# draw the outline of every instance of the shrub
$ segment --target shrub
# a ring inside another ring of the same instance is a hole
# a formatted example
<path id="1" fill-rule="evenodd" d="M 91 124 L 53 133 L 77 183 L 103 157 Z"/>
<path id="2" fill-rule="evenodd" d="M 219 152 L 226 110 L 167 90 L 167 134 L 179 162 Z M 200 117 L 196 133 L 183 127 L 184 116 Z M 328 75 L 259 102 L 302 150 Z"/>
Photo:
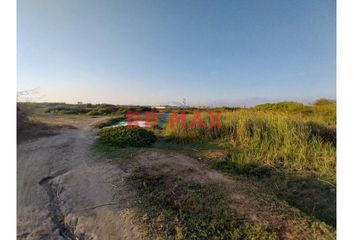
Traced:
<path id="1" fill-rule="evenodd" d="M 89 108 L 78 106 L 72 105 L 74 106 L 60 106 L 60 105 L 58 106 L 50 107 L 45 110 L 45 113 L 60 114 L 73 114 L 71 115 L 85 114 L 89 112 L 90 110 Z"/>
<path id="2" fill-rule="evenodd" d="M 336 101 L 328 99 L 324 98 L 320 98 L 322 99 L 317 99 L 314 103 L 315 107 L 316 106 L 331 105 L 336 103 L 334 102 Z"/>
<path id="3" fill-rule="evenodd" d="M 146 129 L 137 127 L 136 126 L 130 127 L 120 126 L 118 127 L 110 128 L 106 128 L 99 131 L 100 141 L 103 143 L 116 146 L 125 147 L 131 146 L 134 147 L 139 147 L 148 146 L 154 143 L 157 139 L 153 132 Z"/>
<path id="4" fill-rule="evenodd" d="M 104 115 L 111 114 L 117 111 L 118 108 L 114 106 L 108 105 L 100 105 L 98 106 L 87 113 L 88 115 L 93 116 L 100 115 Z"/>
<path id="5" fill-rule="evenodd" d="M 294 102 L 281 102 L 277 103 L 269 103 L 258 105 L 255 108 L 258 110 L 273 110 L 289 112 L 297 112 L 305 110 L 307 110 L 308 106 L 303 105 L 302 103 Z"/>

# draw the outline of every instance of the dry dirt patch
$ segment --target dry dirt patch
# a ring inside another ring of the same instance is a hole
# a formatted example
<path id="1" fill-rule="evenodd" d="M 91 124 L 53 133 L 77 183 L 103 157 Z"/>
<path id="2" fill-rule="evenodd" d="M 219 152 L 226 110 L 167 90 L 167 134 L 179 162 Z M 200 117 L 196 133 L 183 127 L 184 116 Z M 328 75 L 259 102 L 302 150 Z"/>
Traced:
<path id="1" fill-rule="evenodd" d="M 144 151 L 136 156 L 137 160 L 149 174 L 155 175 L 161 174 L 173 177 L 178 177 L 188 182 L 217 185 L 225 194 L 229 199 L 229 206 L 239 215 L 244 216 L 252 220 L 253 222 L 271 226 L 278 234 L 281 239 L 317 239 L 320 237 L 323 239 L 335 239 L 335 236 L 329 228 L 318 223 L 313 224 L 311 220 L 301 214 L 301 212 L 281 202 L 275 200 L 271 197 L 267 195 L 259 188 L 241 179 L 239 180 L 229 177 L 209 168 L 195 159 L 181 154 L 176 153 L 156 151 Z"/>

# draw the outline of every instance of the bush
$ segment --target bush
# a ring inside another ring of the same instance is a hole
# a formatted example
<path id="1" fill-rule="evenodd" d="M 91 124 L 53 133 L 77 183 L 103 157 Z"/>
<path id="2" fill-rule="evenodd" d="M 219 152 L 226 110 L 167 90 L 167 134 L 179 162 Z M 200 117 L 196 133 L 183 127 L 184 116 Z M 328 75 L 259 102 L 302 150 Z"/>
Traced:
<path id="1" fill-rule="evenodd" d="M 97 105 L 94 109 L 90 110 L 87 114 L 91 116 L 104 115 L 112 114 L 118 110 L 118 107 L 117 107 L 113 105 L 103 104 L 99 104 L 101 105 Z"/>
<path id="2" fill-rule="evenodd" d="M 258 105 L 255 108 L 255 109 L 260 110 L 272 110 L 288 112 L 298 112 L 306 110 L 308 110 L 309 107 L 297 102 L 280 102 L 278 103 L 269 103 Z"/>
<path id="3" fill-rule="evenodd" d="M 317 99 L 314 103 L 315 107 L 316 106 L 331 105 L 336 103 L 334 102 L 336 101 L 328 99 L 324 98 L 320 98 L 322 99 Z"/>
<path id="4" fill-rule="evenodd" d="M 121 126 L 117 127 L 111 128 L 106 128 L 99 131 L 100 141 L 103 143 L 116 146 L 125 147 L 131 146 L 134 147 L 141 147 L 148 146 L 154 143 L 157 139 L 154 133 L 148 130 L 134 126 L 130 127 Z"/>
<path id="5" fill-rule="evenodd" d="M 73 105 L 74 106 L 60 106 L 61 105 L 52 107 L 47 108 L 44 112 L 46 113 L 59 114 L 73 114 L 71 115 L 85 114 L 89 112 L 90 110 L 89 108 L 77 106 Z"/>

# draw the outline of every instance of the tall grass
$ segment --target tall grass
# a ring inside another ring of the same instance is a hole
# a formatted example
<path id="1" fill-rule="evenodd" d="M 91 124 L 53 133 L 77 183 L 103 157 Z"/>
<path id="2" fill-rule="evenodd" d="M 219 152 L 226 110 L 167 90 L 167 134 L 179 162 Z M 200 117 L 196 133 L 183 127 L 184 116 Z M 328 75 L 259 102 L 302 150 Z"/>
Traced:
<path id="1" fill-rule="evenodd" d="M 181 125 L 174 128 L 165 127 L 164 134 L 169 140 L 179 143 L 214 142 L 228 149 L 230 156 L 228 160 L 240 166 L 255 165 L 268 165 L 276 167 L 281 167 L 289 170 L 304 171 L 310 171 L 315 173 L 332 181 L 335 181 L 336 150 L 335 141 L 335 128 L 327 126 L 333 124 L 328 116 L 313 113 L 309 116 L 276 111 L 268 111 L 253 109 L 246 109 L 237 111 L 222 113 L 220 120 L 220 128 L 215 127 L 211 128 L 189 128 L 183 129 Z M 203 114 L 203 119 L 208 122 L 207 114 Z M 187 122 L 191 121 L 192 115 L 188 115 Z M 316 107 L 316 111 L 325 111 Z M 328 112 L 333 115 L 333 112 L 329 111 Z"/>

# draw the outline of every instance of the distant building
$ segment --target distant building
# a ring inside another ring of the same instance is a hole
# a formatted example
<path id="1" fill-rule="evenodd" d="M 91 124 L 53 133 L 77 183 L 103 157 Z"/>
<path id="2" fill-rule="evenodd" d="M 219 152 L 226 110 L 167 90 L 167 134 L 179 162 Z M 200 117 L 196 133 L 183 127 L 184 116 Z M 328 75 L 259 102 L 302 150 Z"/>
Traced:
<path id="1" fill-rule="evenodd" d="M 160 105 L 158 106 L 152 106 L 153 108 L 160 109 L 165 109 L 169 107 L 166 105 Z"/>
<path id="2" fill-rule="evenodd" d="M 180 108 L 180 106 L 172 105 L 160 105 L 156 106 L 151 106 L 152 108 L 159 109 L 175 108 Z"/>
<path id="3" fill-rule="evenodd" d="M 80 101 L 76 103 L 79 105 L 82 105 L 84 103 Z"/>

